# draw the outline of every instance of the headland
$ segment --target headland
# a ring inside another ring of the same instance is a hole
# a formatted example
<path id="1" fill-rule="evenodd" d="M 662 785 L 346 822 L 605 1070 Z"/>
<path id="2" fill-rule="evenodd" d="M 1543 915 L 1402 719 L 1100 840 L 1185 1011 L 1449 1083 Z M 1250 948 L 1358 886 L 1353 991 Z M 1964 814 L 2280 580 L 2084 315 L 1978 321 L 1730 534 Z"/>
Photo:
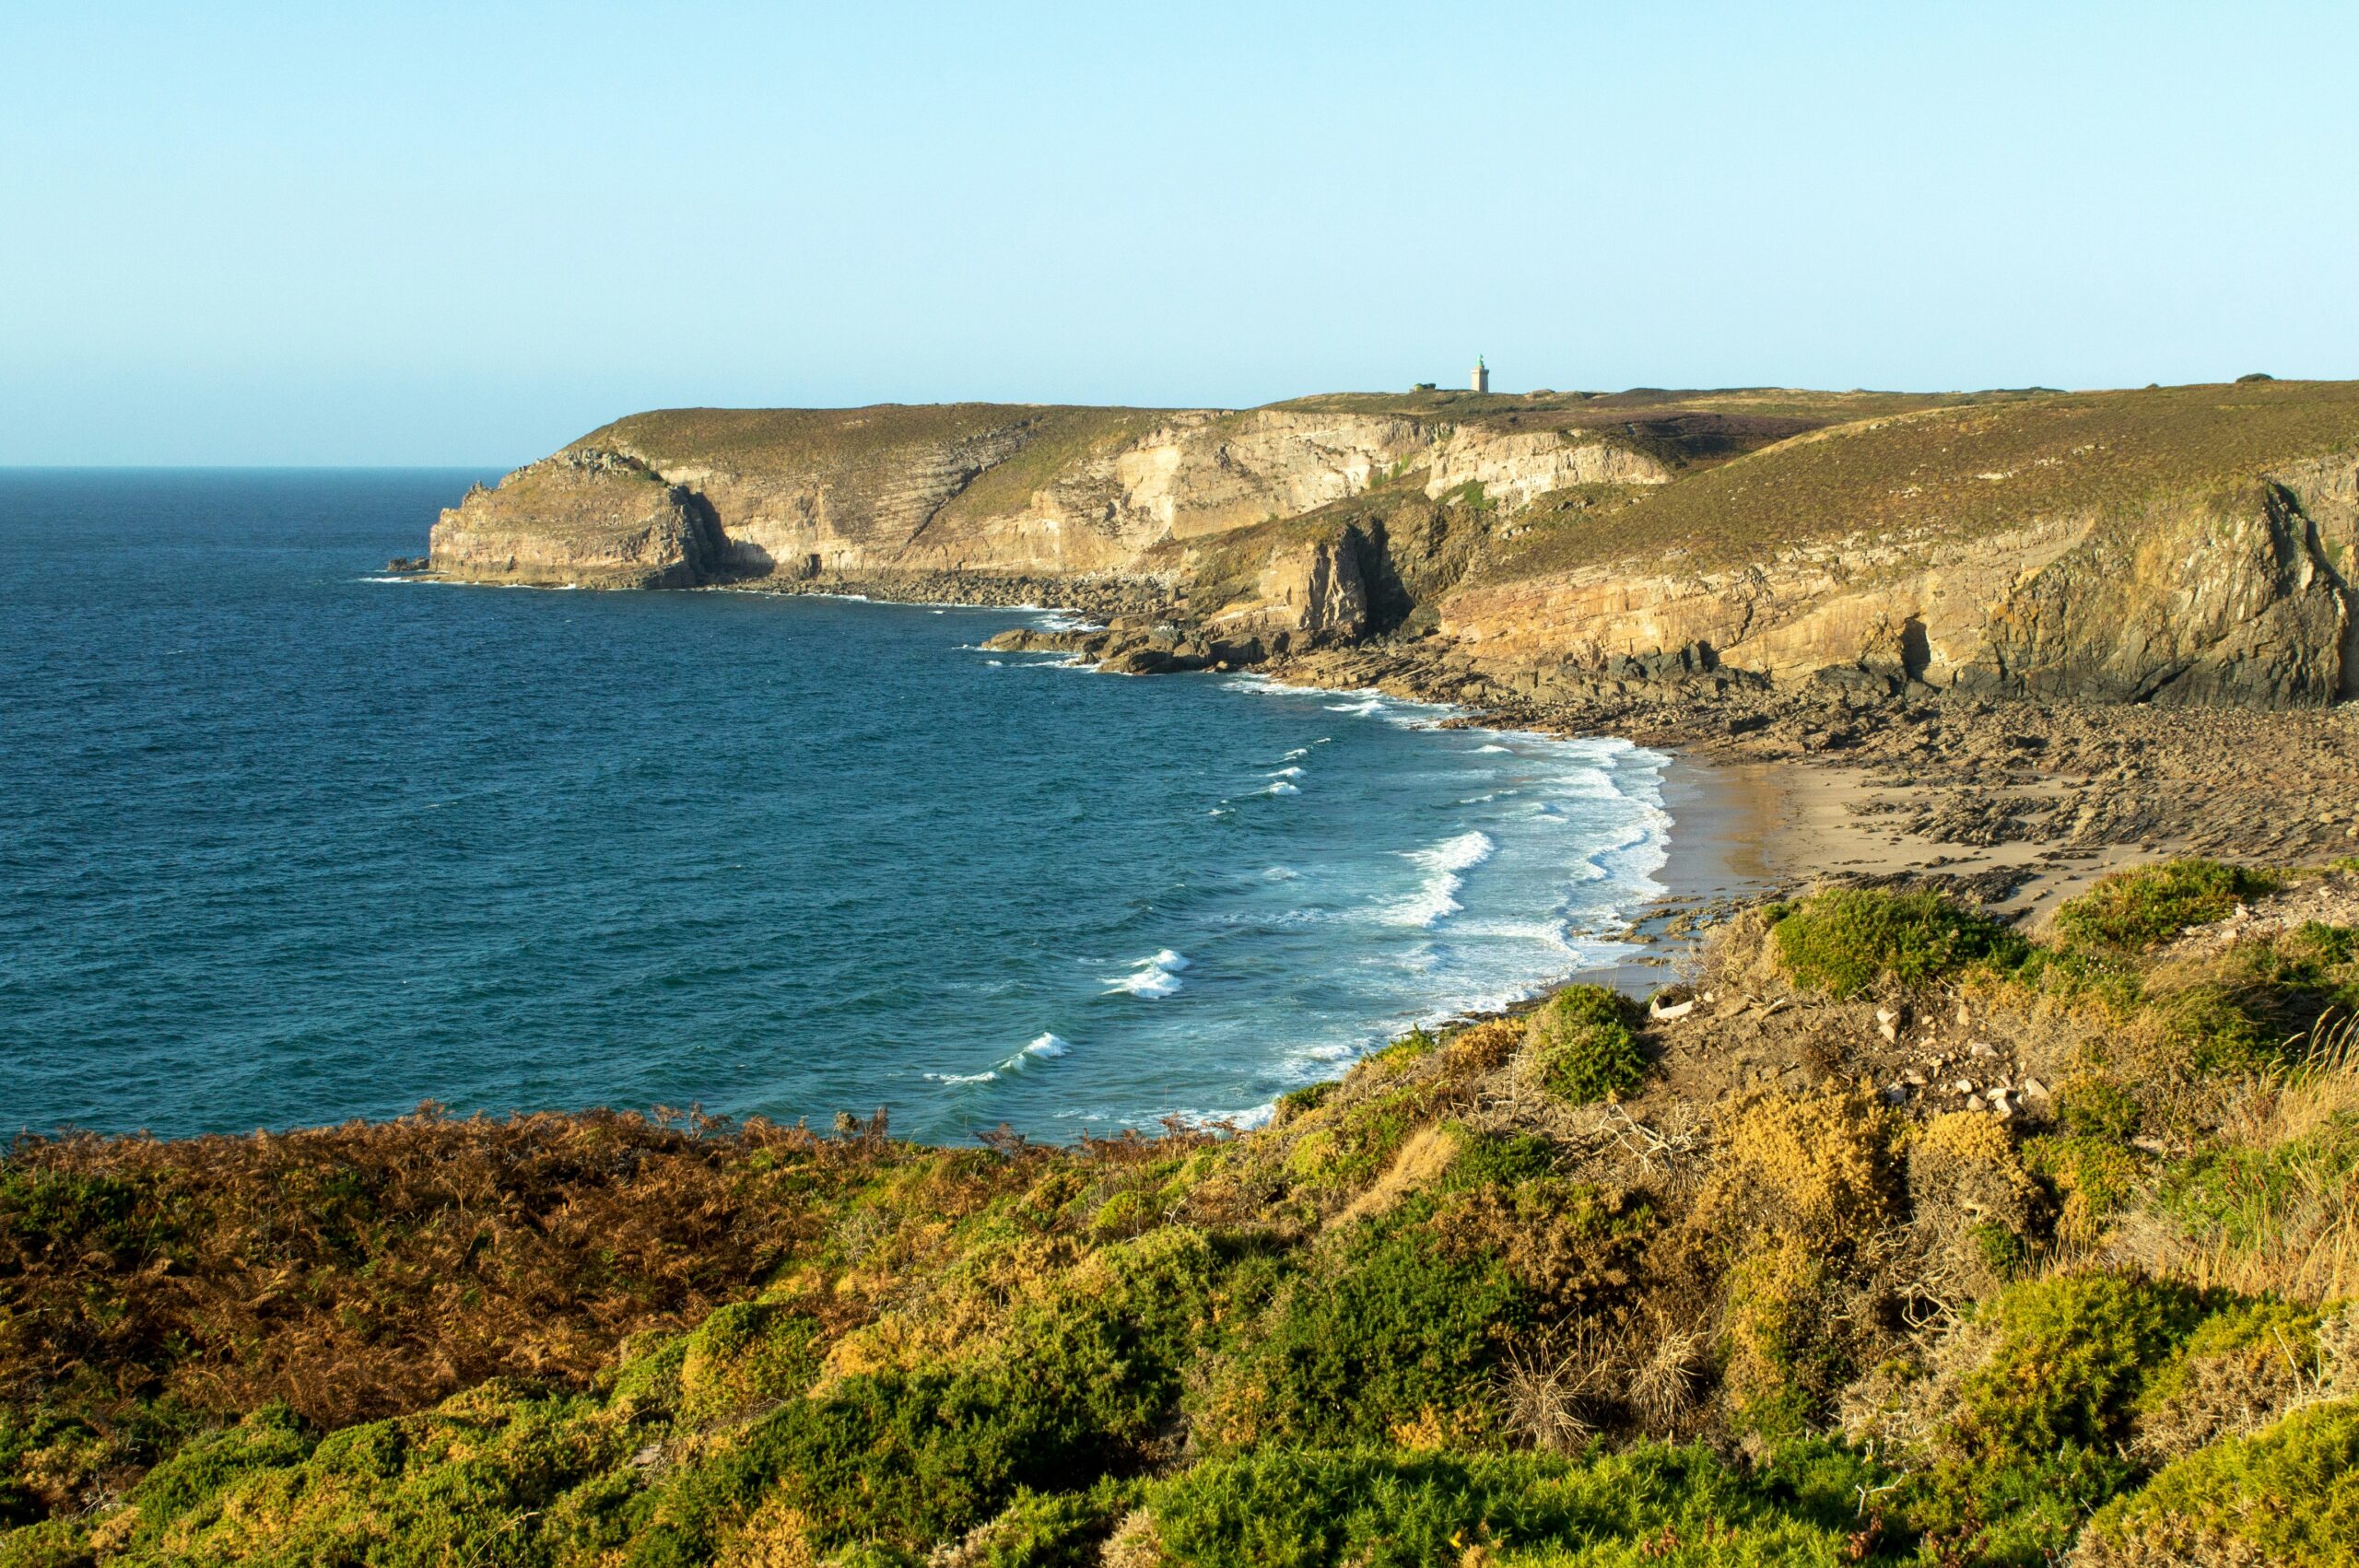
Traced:
<path id="1" fill-rule="evenodd" d="M 0 1174 L 0 1563 L 420 1561 L 785 1564 L 1960 1564 L 2330 1568 L 2359 1554 L 2359 801 L 2353 797 L 2359 387 L 2255 380 L 2215 387 L 1930 396 L 1775 392 L 1309 398 L 1250 412 L 980 407 L 674 412 L 624 418 L 444 513 L 428 565 L 446 579 L 626 588 L 733 587 L 1080 606 L 1102 626 L 1011 638 L 1135 674 L 1226 668 L 1461 704 L 1496 723 L 1672 747 L 1669 935 L 1712 928 L 1669 975 L 1567 989 L 1531 1011 L 1412 1034 L 1244 1133 L 1196 1127 L 1047 1148 L 1004 1129 L 963 1150 L 896 1141 L 884 1112 L 818 1129 L 611 1113 L 368 1124 L 250 1139 L 24 1141 Z"/>

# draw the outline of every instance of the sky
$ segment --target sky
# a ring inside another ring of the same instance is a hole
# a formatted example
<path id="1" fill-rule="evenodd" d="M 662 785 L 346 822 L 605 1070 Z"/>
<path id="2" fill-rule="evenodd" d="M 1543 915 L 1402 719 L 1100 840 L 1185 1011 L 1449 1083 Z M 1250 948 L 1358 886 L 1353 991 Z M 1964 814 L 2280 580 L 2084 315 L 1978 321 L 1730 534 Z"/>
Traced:
<path id="1" fill-rule="evenodd" d="M 1461 383 L 1479 352 L 1502 390 L 1776 384 L 1931 390 L 2359 375 L 2359 112 L 2349 84 L 2359 5 L 1690 3 L 1111 5 L 9 5 L 10 83 L 0 98 L 0 464 L 518 464 L 637 408 L 969 400 L 1239 406 L 1316 392 Z"/>

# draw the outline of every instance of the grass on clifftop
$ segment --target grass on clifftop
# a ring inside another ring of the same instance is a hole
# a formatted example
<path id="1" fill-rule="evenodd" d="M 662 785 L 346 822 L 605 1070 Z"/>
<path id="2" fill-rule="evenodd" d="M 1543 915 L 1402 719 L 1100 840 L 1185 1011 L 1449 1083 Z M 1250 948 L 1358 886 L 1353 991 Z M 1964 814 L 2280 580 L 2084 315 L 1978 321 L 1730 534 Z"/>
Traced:
<path id="1" fill-rule="evenodd" d="M 569 444 L 569 449 L 627 449 L 661 468 L 707 467 L 757 475 L 806 470 L 827 473 L 855 472 L 876 464 L 896 449 L 970 439 L 1019 427 L 1034 439 L 1050 441 L 1051 451 L 1074 451 L 1109 433 L 1133 428 L 1157 416 L 1153 411 L 1044 404 L 883 404 L 853 409 L 673 409 L 634 414 L 603 427 Z"/>
<path id="2" fill-rule="evenodd" d="M 1860 534 L 1938 540 L 1974 537 L 1996 528 L 2065 515 L 2126 517 L 2154 504 L 2200 504 L 2241 494 L 2273 468 L 2359 445 L 2359 383 L 2287 381 L 2049 395 L 1869 418 L 1799 438 L 1629 497 L 1621 507 L 1601 509 L 1535 509 L 1521 537 L 1484 568 L 1484 577 L 1506 580 L 1626 558 L 1675 559 L 1685 568 L 1749 565 L 1797 546 Z"/>
<path id="3" fill-rule="evenodd" d="M 1417 1034 L 1285 1102 L 1268 1127 L 1037 1147 L 1004 1133 L 963 1151 L 903 1144 L 858 1121 L 839 1132 L 604 1116 L 405 1121 L 252 1139 L 19 1141 L 0 1163 L 0 1566 L 92 1563 L 948 1564 L 1990 1564 L 2217 1562 L 2344 1563 L 2359 1552 L 2359 1079 L 2347 1050 L 2239 1052 L 2250 1024 L 2359 1003 L 2359 930 L 2266 923 L 2189 948 L 2140 934 L 2214 910 L 2215 870 L 2185 865 L 2114 880 L 2066 911 L 2106 941 L 2027 942 L 1924 894 L 1828 893 L 1730 925 L 1707 970 L 1719 1004 L 1661 1024 L 1612 994 L 1579 987 L 1531 1015 Z M 1837 1064 L 1885 1001 L 1944 1020 L 1955 1010 L 2055 1081 L 2054 1112 L 2007 1118 L 1862 1092 L 1848 1070 L 1683 1100 L 1671 1074 L 1778 1041 Z"/>

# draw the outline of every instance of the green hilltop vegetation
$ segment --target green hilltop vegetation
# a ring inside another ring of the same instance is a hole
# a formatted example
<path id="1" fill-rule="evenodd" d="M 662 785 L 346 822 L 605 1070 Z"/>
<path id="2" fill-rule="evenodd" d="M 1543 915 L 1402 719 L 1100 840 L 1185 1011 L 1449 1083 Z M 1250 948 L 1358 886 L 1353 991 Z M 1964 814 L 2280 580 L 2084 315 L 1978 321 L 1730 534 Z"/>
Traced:
<path id="1" fill-rule="evenodd" d="M 2243 500 L 2270 471 L 2359 446 L 2359 382 L 2263 382 L 1921 402 L 1847 419 L 1655 486 L 1631 486 L 1602 506 L 1593 494 L 1549 498 L 1529 519 L 1521 538 L 1487 563 L 1483 575 L 1496 579 L 1540 575 L 1625 557 L 1673 555 L 1698 568 L 1742 567 L 1794 545 L 1859 534 L 1957 540 L 2046 518 L 2080 514 L 2119 521 L 2165 505 Z M 1705 397 L 1696 406 L 1720 411 L 1717 399 Z"/>
<path id="2" fill-rule="evenodd" d="M 1059 450 L 1078 451 L 1096 440 L 1145 428 L 1158 416 L 1156 411 L 1063 405 L 970 404 L 887 404 L 851 409 L 672 409 L 632 415 L 604 426 L 571 444 L 571 450 L 628 446 L 657 467 L 708 464 L 748 470 L 857 470 L 884 462 L 897 448 L 973 439 L 1015 427 Z"/>
<path id="3" fill-rule="evenodd" d="M 22 1138 L 0 1170 L 0 1564 L 1983 1564 L 2351 1563 L 2359 1541 L 2359 1064 L 2357 867 L 2272 874 L 2184 861 L 2107 880 L 2034 942 L 1932 894 L 1840 889 L 1742 915 L 1659 1008 L 1577 986 L 1529 1014 L 1416 1035 L 1282 1104 L 1269 1126 L 1037 1147 L 1006 1133 L 962 1150 L 895 1142 L 882 1115 L 833 1130 L 611 1114 L 405 1121 L 195 1141 Z M 2011 1062 L 2022 1108 L 2004 1116 L 1900 1084 L 1893 1052 L 1923 1039 L 1985 1081 Z"/>
<path id="4" fill-rule="evenodd" d="M 1757 568 L 1797 547 L 1856 538 L 1931 549 L 2043 521 L 2077 519 L 2132 530 L 2166 514 L 2250 515 L 2269 475 L 2359 446 L 2359 383 L 2246 380 L 2236 383 L 2078 392 L 2036 389 L 1955 393 L 1834 392 L 1773 388 L 1510 394 L 1447 391 L 1324 394 L 1214 415 L 1215 428 L 1265 413 L 1407 418 L 1438 440 L 1461 426 L 1503 434 L 1555 432 L 1608 442 L 1651 457 L 1672 474 L 1670 484 L 1580 484 L 1560 488 L 1507 517 L 1473 486 L 1438 498 L 1458 544 L 1450 569 L 1422 584 L 1426 628 L 1438 595 L 1459 586 L 1538 578 L 1619 562 L 1677 563 L 1684 570 Z M 941 507 L 945 527 L 1021 512 L 1033 497 L 1149 433 L 1174 410 L 962 404 L 832 410 L 669 410 L 630 415 L 583 438 L 574 449 L 627 448 L 665 471 L 716 469 L 730 474 L 834 474 L 861 486 L 894 479 L 898 463 L 933 462 L 960 442 L 993 448 L 980 472 Z M 1426 502 L 1424 462 L 1411 457 L 1359 494 L 1310 513 L 1312 534 L 1378 523 Z M 2329 558 L 2348 553 L 2347 519 L 2327 527 Z M 1152 566 L 1183 569 L 1185 550 L 1173 541 Z M 513 510 L 533 517 L 532 497 L 520 491 Z M 1395 556 L 1405 586 L 1414 565 Z"/>

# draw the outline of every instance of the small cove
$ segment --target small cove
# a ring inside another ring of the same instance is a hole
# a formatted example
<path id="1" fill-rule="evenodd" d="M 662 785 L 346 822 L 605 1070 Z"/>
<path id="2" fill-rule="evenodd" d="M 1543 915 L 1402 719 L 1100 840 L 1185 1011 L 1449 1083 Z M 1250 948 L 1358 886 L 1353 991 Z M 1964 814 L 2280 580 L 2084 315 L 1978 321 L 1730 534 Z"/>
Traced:
<path id="1" fill-rule="evenodd" d="M 0 1121 L 178 1134 L 398 1115 L 430 1098 L 457 1111 L 666 1106 L 789 1119 L 889 1106 L 897 1133 L 953 1140 L 1001 1123 L 1051 1140 L 1179 1117 L 1244 1117 L 1416 1023 L 1493 1006 L 1628 956 L 1610 940 L 1657 891 L 1669 839 L 1664 755 L 1620 743 L 1440 728 L 1446 709 L 1220 674 L 1131 681 L 976 646 L 1026 614 L 734 593 L 551 593 L 376 580 L 473 474 L 403 473 L 11 474 L 0 482 L 0 708 L 13 741 L 1 755 Z"/>

